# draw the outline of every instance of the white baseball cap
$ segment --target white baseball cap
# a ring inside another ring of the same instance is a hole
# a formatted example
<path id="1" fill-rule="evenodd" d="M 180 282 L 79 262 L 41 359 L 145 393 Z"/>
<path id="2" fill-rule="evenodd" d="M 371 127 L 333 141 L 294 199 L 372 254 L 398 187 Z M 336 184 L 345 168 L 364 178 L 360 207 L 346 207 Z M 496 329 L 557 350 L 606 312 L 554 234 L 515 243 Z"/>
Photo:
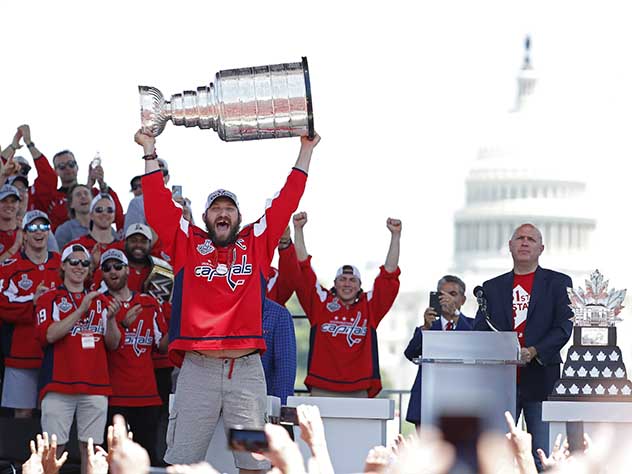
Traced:
<path id="1" fill-rule="evenodd" d="M 108 260 L 112 259 L 117 260 L 128 266 L 128 260 L 124 253 L 117 249 L 109 249 L 103 253 L 100 259 L 100 265 L 101 265 Z"/>
<path id="2" fill-rule="evenodd" d="M 62 253 L 61 258 L 62 263 L 66 261 L 73 252 L 77 251 L 81 251 L 85 253 L 86 257 L 86 258 L 90 259 L 90 254 L 87 249 L 83 246 L 79 244 L 71 244 L 64 248 L 64 249 Z"/>
<path id="3" fill-rule="evenodd" d="M 153 236 L 150 227 L 144 224 L 140 223 L 131 224 L 127 229 L 125 233 L 125 239 L 133 235 L 138 234 L 145 236 L 148 240 L 152 240 Z"/>
<path id="4" fill-rule="evenodd" d="M 361 278 L 359 270 L 355 266 L 351 265 L 343 265 L 337 270 L 335 278 L 337 279 L 338 278 L 344 274 L 352 275 L 361 281 Z"/>
<path id="5" fill-rule="evenodd" d="M 209 194 L 207 198 L 205 210 L 207 210 L 213 203 L 217 198 L 223 197 L 227 198 L 233 201 L 239 212 L 239 205 L 238 200 L 236 195 L 230 191 L 223 189 L 218 189 Z"/>

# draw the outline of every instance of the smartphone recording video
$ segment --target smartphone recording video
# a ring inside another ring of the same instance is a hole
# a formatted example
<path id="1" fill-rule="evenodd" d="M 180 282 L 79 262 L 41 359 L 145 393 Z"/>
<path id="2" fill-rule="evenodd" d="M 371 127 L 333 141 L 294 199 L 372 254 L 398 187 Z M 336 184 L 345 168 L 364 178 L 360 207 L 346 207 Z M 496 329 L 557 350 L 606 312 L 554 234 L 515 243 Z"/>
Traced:
<path id="1" fill-rule="evenodd" d="M 182 196 L 182 186 L 180 185 L 173 185 L 172 188 L 172 197 L 175 198 L 181 198 Z"/>
<path id="2" fill-rule="evenodd" d="M 439 298 L 440 293 L 435 291 L 431 291 L 430 294 L 430 307 L 434 309 L 434 310 L 437 314 L 437 319 L 441 316 L 442 312 L 441 305 Z"/>
<path id="3" fill-rule="evenodd" d="M 299 425 L 297 411 L 296 407 L 281 406 L 280 410 L 280 414 L 279 423 L 287 425 Z"/>
<path id="4" fill-rule="evenodd" d="M 263 430 L 251 429 L 246 429 L 238 427 L 229 429 L 228 444 L 229 449 L 236 451 L 240 451 L 255 452 L 259 453 L 268 451 L 268 444 L 266 435 Z"/>

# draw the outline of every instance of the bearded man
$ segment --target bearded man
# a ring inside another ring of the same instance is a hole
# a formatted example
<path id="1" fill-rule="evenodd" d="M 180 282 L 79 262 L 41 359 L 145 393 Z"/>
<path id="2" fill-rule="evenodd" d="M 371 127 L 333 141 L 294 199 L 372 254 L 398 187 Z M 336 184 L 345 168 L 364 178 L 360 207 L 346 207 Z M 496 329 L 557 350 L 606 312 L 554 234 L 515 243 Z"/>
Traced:
<path id="1" fill-rule="evenodd" d="M 241 229 L 241 214 L 236 194 L 225 190 L 216 190 L 208 196 L 203 217 L 207 230 L 196 227 L 184 218 L 182 208 L 174 203 L 171 191 L 166 188 L 157 161 L 154 138 L 139 131 L 134 138 L 144 149 L 145 171 L 142 181 L 146 219 L 162 241 L 164 251 L 171 256 L 175 275 L 172 312 L 169 333 L 169 357 L 177 366 L 181 366 L 173 407 L 170 413 L 165 461 L 170 464 L 189 464 L 203 461 L 221 412 L 227 426 L 243 425 L 252 428 L 263 428 L 265 421 L 266 389 L 260 353 L 266 348 L 262 331 L 262 307 L 271 260 L 279 241 L 303 193 L 313 149 L 321 138 L 317 135 L 311 140 L 302 136 L 298 159 L 281 191 L 267 204 L 264 215 L 256 222 Z M 242 474 L 266 469 L 268 465 L 245 452 L 233 452 L 236 466 Z"/>

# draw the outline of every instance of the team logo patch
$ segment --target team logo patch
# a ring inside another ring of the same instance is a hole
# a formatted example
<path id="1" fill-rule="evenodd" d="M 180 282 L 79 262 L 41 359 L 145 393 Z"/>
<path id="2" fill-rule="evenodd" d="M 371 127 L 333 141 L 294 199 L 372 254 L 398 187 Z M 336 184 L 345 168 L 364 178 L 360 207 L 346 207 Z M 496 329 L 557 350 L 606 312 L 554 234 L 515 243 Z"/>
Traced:
<path id="1" fill-rule="evenodd" d="M 341 309 L 341 305 L 338 303 L 338 299 L 336 298 L 326 305 L 327 309 L 331 312 L 335 312 Z"/>
<path id="2" fill-rule="evenodd" d="M 62 297 L 61 301 L 58 305 L 60 311 L 65 312 L 63 313 L 70 311 L 68 310 L 72 309 L 72 306 L 68 301 L 66 297 Z"/>
<path id="3" fill-rule="evenodd" d="M 202 255 L 207 255 L 211 253 L 215 250 L 214 246 L 212 244 L 210 239 L 206 239 L 203 244 L 198 245 L 197 248 L 198 252 Z"/>
<path id="4" fill-rule="evenodd" d="M 22 274 L 21 278 L 17 285 L 20 288 L 25 291 L 28 291 L 33 285 L 33 281 L 29 279 L 27 275 L 26 274 Z"/>

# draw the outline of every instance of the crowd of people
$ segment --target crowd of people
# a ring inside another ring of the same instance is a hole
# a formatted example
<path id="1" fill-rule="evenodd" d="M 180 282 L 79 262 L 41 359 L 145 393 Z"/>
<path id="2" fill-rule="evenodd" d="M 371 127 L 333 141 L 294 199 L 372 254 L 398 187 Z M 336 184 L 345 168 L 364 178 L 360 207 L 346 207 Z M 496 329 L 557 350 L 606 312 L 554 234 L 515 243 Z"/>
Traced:
<path id="1" fill-rule="evenodd" d="M 3 360 L 2 407 L 12 409 L 16 419 L 41 415 L 41 426 L 59 450 L 69 441 L 70 426 L 76 421 L 83 474 L 94 471 L 99 452 L 92 447 L 104 443 L 107 421 L 122 415 L 153 465 L 189 465 L 204 460 L 221 415 L 225 425 L 265 429 L 272 447 L 268 459 L 242 451 L 234 451 L 235 464 L 242 474 L 270 469 L 270 459 L 280 471 L 299 471 L 298 457 L 284 458 L 294 447 L 275 454 L 274 446 L 292 442 L 266 423 L 266 395 L 277 395 L 284 404 L 293 391 L 296 375 L 296 343 L 291 316 L 284 305 L 295 292 L 311 325 L 306 384 L 313 397 L 375 397 L 381 389 L 377 339 L 377 326 L 390 310 L 399 292 L 401 220 L 387 218 L 390 241 L 385 260 L 370 291 L 363 291 L 360 270 L 349 262 L 337 269 L 331 289 L 322 286 L 313 270 L 304 235 L 307 213 L 297 211 L 304 190 L 313 153 L 321 137 L 302 137 L 298 157 L 281 190 L 266 204 L 264 216 L 252 224 L 243 223 L 237 194 L 222 188 L 209 193 L 202 217 L 203 227 L 195 226 L 189 202 L 177 187 L 169 190 L 169 164 L 156 153 L 156 138 L 140 130 L 133 137 L 142 150 L 145 172 L 130 179 L 132 199 L 125 213 L 117 193 L 107 184 L 100 158 L 89 163 L 86 184 L 78 183 L 79 164 L 70 150 L 59 151 L 50 162 L 35 145 L 28 124 L 16 129 L 11 144 L 0 152 L 0 327 Z M 545 469 L 548 458 L 548 425 L 541 420 L 542 404 L 560 373 L 560 350 L 572 334 L 566 287 L 573 285 L 567 276 L 538 266 L 544 247 L 539 229 L 529 223 L 516 228 L 508 244 L 514 261 L 512 271 L 483 283 L 488 308 L 470 319 L 459 312 L 465 300 L 465 284 L 458 276 L 446 275 L 437 284 L 439 307 L 428 307 L 404 354 L 411 360 L 421 354 L 424 331 L 500 330 L 517 332 L 523 365 L 517 372 L 517 414 L 523 412 L 530 435 L 522 435 L 510 425 L 511 445 L 523 456 L 528 436 L 530 465 L 520 472 Z M 420 431 L 419 437 L 371 452 L 368 472 L 408 472 L 406 453 L 423 441 L 446 455 L 430 472 L 444 472 L 454 455 L 436 435 Z M 420 396 L 423 379 L 420 366 L 406 418 L 421 430 Z M 51 445 L 46 434 L 33 449 L 32 459 L 47 458 Z M 324 455 L 316 463 L 320 472 L 331 472 Z M 312 410 L 305 409 L 302 415 L 320 427 Z M 22 147 L 29 151 L 32 162 L 16 154 Z M 160 440 L 167 441 L 164 457 L 157 449 Z M 270 265 L 278 251 L 278 269 Z M 28 176 L 33 166 L 37 172 L 35 180 Z"/>

